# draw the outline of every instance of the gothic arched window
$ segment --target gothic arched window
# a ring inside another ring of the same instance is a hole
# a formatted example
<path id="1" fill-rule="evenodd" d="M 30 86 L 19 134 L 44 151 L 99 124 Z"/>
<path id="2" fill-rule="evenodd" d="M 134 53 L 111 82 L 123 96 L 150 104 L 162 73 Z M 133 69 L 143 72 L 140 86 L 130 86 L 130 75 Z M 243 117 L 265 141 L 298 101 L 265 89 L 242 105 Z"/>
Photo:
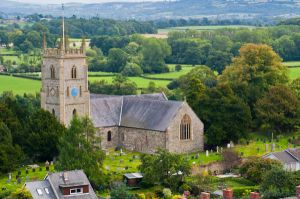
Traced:
<path id="1" fill-rule="evenodd" d="M 188 115 L 184 115 L 184 116 L 181 121 L 180 128 L 180 140 L 187 140 L 191 139 L 191 119 Z"/>
<path id="2" fill-rule="evenodd" d="M 55 69 L 53 65 L 51 65 L 50 70 L 50 75 L 51 79 L 55 79 Z"/>
<path id="3" fill-rule="evenodd" d="M 77 110 L 75 108 L 73 111 L 73 116 L 76 116 L 77 114 Z"/>
<path id="4" fill-rule="evenodd" d="M 109 143 L 112 139 L 112 135 L 111 131 L 108 131 L 107 136 L 107 140 Z"/>
<path id="5" fill-rule="evenodd" d="M 71 72 L 71 77 L 72 79 L 76 79 L 77 77 L 77 71 L 76 66 L 73 66 Z"/>

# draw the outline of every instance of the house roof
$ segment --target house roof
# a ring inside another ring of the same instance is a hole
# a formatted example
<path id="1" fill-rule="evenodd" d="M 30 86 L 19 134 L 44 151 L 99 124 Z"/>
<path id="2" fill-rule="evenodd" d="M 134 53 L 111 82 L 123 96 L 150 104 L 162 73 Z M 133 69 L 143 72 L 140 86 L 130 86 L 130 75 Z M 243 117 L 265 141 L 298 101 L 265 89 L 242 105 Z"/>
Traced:
<path id="1" fill-rule="evenodd" d="M 275 156 L 275 158 L 279 160 L 281 162 L 287 164 L 291 163 L 298 162 L 300 161 L 299 154 L 300 156 L 300 149 L 287 149 L 287 150 L 279 152 L 276 152 L 270 153 L 264 156 L 265 157 L 269 157 L 271 155 Z"/>
<path id="2" fill-rule="evenodd" d="M 129 96 L 119 96 L 91 95 L 91 113 L 92 117 L 95 127 L 123 126 L 124 127 L 135 128 L 159 131 L 166 131 L 170 123 L 184 102 L 172 101 L 167 100 L 163 92 L 159 94 L 133 95 Z"/>
<path id="3" fill-rule="evenodd" d="M 67 187 L 83 185 L 88 185 L 89 187 L 89 194 L 71 195 L 73 196 L 68 195 L 68 199 L 96 199 L 97 197 L 91 186 L 87 177 L 83 171 L 81 170 L 76 170 L 72 171 L 54 173 L 49 173 L 47 177 L 46 176 L 46 180 L 48 180 L 52 187 L 54 192 L 59 199 L 64 197 L 61 191 L 60 192 L 60 187 Z M 63 174 L 67 174 L 67 179 L 66 181 Z"/>
<path id="4" fill-rule="evenodd" d="M 52 199 L 56 198 L 50 184 L 48 180 L 43 180 L 45 181 L 39 181 L 27 182 L 25 185 L 26 187 L 30 192 L 33 198 L 34 199 Z M 37 192 L 39 191 L 40 193 Z"/>

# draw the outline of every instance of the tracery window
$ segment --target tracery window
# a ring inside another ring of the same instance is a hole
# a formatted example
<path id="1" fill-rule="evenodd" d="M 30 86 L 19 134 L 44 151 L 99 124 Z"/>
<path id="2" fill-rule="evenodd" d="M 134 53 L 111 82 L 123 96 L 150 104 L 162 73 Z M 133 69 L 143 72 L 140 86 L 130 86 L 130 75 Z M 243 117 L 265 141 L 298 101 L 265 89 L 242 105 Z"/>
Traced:
<path id="1" fill-rule="evenodd" d="M 188 115 L 184 115 L 184 116 L 181 121 L 180 128 L 180 140 L 187 140 L 191 139 L 191 119 Z"/>
<path id="2" fill-rule="evenodd" d="M 109 143 L 112 139 L 112 135 L 111 131 L 108 131 L 107 136 L 107 140 Z"/>
<path id="3" fill-rule="evenodd" d="M 50 70 L 50 75 L 51 79 L 55 79 L 55 69 L 53 65 L 51 65 Z"/>

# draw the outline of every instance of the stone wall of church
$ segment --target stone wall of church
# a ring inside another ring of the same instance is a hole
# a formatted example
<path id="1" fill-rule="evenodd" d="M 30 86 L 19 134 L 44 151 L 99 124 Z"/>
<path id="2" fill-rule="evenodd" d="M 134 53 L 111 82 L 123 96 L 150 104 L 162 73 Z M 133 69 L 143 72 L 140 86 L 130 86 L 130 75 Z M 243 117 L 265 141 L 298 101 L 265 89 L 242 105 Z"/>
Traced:
<path id="1" fill-rule="evenodd" d="M 102 148 L 107 149 L 112 148 L 116 148 L 118 146 L 119 140 L 119 136 L 118 131 L 119 127 L 105 127 L 103 128 L 99 128 L 97 132 L 97 135 L 101 137 L 101 144 Z M 108 140 L 108 133 L 111 132 L 111 141 Z"/>
<path id="2" fill-rule="evenodd" d="M 165 132 L 154 131 L 148 130 L 139 129 L 131 128 L 121 127 L 119 128 L 120 138 L 122 143 L 125 148 L 129 150 L 142 152 L 145 153 L 154 153 L 159 148 L 165 149 L 166 147 L 166 136 Z"/>
<path id="3" fill-rule="evenodd" d="M 202 122 L 188 105 L 187 103 L 184 103 L 169 127 L 168 127 L 166 135 L 166 144 L 167 148 L 170 152 L 177 153 L 186 153 L 198 151 L 202 151 L 204 148 L 204 126 Z M 180 140 L 180 127 L 181 121 L 185 114 L 187 114 L 191 119 L 191 139 L 187 140 Z"/>

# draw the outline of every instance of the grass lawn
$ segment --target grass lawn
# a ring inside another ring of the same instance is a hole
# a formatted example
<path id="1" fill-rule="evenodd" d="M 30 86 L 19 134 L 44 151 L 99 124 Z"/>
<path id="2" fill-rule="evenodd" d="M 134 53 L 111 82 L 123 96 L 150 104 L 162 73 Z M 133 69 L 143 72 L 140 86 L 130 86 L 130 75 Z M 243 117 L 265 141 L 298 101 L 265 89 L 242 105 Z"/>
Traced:
<path id="1" fill-rule="evenodd" d="M 297 68 L 289 68 L 289 75 L 292 80 L 296 79 L 300 77 L 300 67 L 295 67 Z"/>
<path id="2" fill-rule="evenodd" d="M 47 173 L 47 172 L 44 166 L 39 167 L 42 168 L 42 171 L 39 170 L 39 168 L 35 169 L 35 172 L 32 171 L 32 169 L 28 169 L 29 173 L 27 175 L 25 169 L 25 167 L 23 167 L 20 169 L 21 173 L 21 182 L 19 185 L 17 182 L 16 177 L 18 173 L 18 171 L 16 171 L 12 172 L 12 180 L 9 182 L 7 182 L 8 178 L 8 175 L 9 174 L 0 176 L 0 188 L 6 188 L 7 191 L 14 191 L 18 188 L 21 188 L 24 184 L 26 181 L 37 180 L 43 180 Z M 50 166 L 50 172 L 53 172 L 54 170 L 54 166 Z M 0 195 L 2 191 L 0 189 Z"/>
<path id="3" fill-rule="evenodd" d="M 0 48 L 0 54 L 16 54 L 17 52 L 11 48 L 10 49 L 4 48 Z"/>
<path id="4" fill-rule="evenodd" d="M 300 67 L 300 61 L 290 61 L 286 62 L 283 62 L 284 65 L 290 67 Z"/>
<path id="5" fill-rule="evenodd" d="M 0 75 L 0 93 L 4 91 L 11 91 L 15 94 L 23 95 L 24 93 L 28 93 L 35 94 L 39 92 L 41 87 L 41 82 L 39 81 L 21 78 L 20 78 L 9 76 Z"/>

